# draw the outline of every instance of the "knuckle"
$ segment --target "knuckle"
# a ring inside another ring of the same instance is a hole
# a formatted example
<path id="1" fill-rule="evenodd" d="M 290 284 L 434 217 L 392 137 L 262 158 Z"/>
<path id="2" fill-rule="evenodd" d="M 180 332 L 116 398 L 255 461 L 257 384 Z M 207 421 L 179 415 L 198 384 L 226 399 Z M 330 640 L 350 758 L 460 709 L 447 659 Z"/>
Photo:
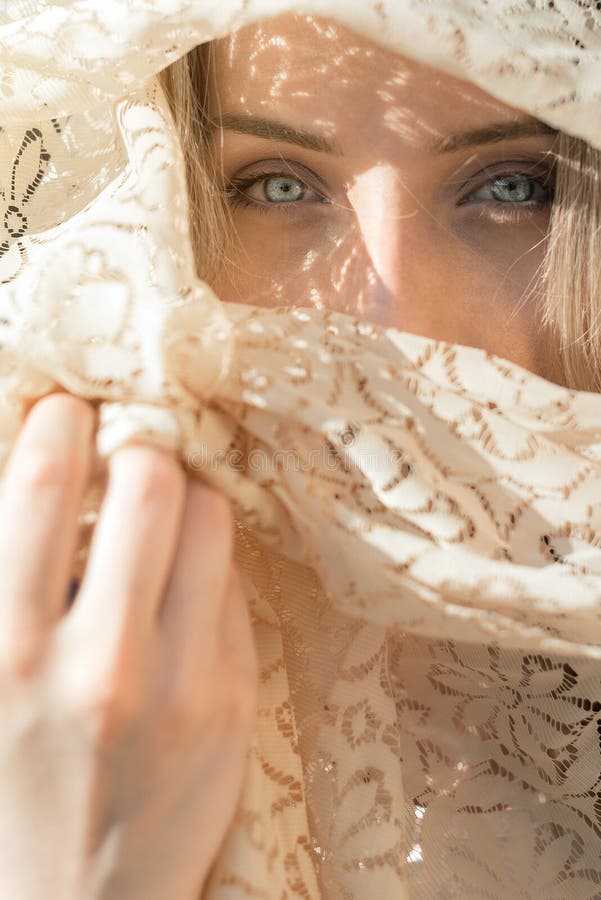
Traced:
<path id="1" fill-rule="evenodd" d="M 204 740 L 210 735 L 217 740 L 223 735 L 244 737 L 250 730 L 256 716 L 258 687 L 258 677 L 253 669 L 241 666 L 237 669 L 229 667 L 212 671 L 212 676 L 203 686 L 183 680 L 172 687 L 164 708 L 164 733 L 170 746 L 182 746 L 200 732 Z"/>
<path id="2" fill-rule="evenodd" d="M 0 635 L 0 670 L 4 680 L 20 682 L 30 680 L 38 671 L 45 656 L 46 646 L 44 627 L 39 611 L 28 605 L 24 599 L 16 597 L 11 599 L 12 609 L 6 617 Z"/>
<path id="3" fill-rule="evenodd" d="M 19 477 L 24 489 L 35 492 L 49 488 L 63 487 L 71 481 L 75 473 L 84 469 L 85 461 L 75 450 L 67 449 L 62 453 L 53 448 L 41 446 L 33 446 L 26 449 L 20 461 L 19 468 Z"/>
<path id="4" fill-rule="evenodd" d="M 122 695 L 109 691 L 96 690 L 89 693 L 87 697 L 82 698 L 75 711 L 84 722 L 88 732 L 92 737 L 94 745 L 98 747 L 108 747 L 120 742 L 131 729 L 137 720 L 137 709 L 134 703 Z"/>
<path id="5" fill-rule="evenodd" d="M 137 501 L 143 503 L 153 499 L 171 496 L 174 492 L 183 490 L 184 476 L 180 466 L 176 460 L 165 452 L 148 447 L 132 445 L 122 449 L 114 455 L 112 464 L 122 477 L 126 479 L 130 489 Z"/>
<path id="6" fill-rule="evenodd" d="M 16 640 L 12 637 L 11 641 L 3 641 L 0 647 L 0 665 L 1 681 L 6 682 L 21 683 L 28 682 L 38 673 L 43 657 L 40 647 L 40 641 L 34 638 L 23 638 Z"/>
<path id="7" fill-rule="evenodd" d="M 102 677 L 88 673 L 84 678 L 80 675 L 71 678 L 67 691 L 68 697 L 66 703 L 71 716 L 80 723 L 91 738 L 93 744 L 99 748 L 112 746 L 119 742 L 127 735 L 139 720 L 141 715 L 141 705 L 138 694 L 131 684 L 112 677 Z"/>

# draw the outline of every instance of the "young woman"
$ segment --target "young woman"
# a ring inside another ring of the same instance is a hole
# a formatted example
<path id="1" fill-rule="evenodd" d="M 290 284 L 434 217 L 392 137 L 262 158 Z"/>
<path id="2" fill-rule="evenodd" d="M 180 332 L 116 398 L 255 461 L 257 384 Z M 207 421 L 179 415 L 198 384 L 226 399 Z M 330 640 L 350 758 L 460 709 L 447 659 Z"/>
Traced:
<path id="1" fill-rule="evenodd" d="M 285 304 L 334 308 L 440 340 L 484 348 L 547 378 L 588 391 L 601 387 L 598 278 L 589 261 L 598 254 L 600 207 L 596 182 L 599 152 L 502 102 L 473 85 L 381 48 L 340 26 L 289 14 L 264 25 L 250 26 L 224 40 L 200 46 L 162 73 L 185 147 L 199 267 L 223 299 L 267 305 Z M 574 222 L 579 221 L 579 241 L 569 241 Z"/>
<path id="2" fill-rule="evenodd" d="M 330 21 L 288 15 L 194 50 L 162 74 L 185 151 L 198 269 L 222 299 L 266 306 L 288 305 L 334 309 L 435 339 L 481 348 L 557 383 L 595 391 L 601 384 L 596 255 L 599 239 L 598 152 L 473 86 L 366 40 Z M 233 814 L 254 712 L 257 672 L 246 606 L 232 561 L 231 514 L 221 495 L 205 487 L 187 485 L 181 467 L 164 452 L 131 446 L 112 455 L 108 488 L 85 576 L 71 612 L 61 618 L 77 531 L 77 512 L 90 471 L 94 410 L 89 403 L 55 394 L 33 407 L 11 457 L 4 484 L 0 521 L 4 611 L 0 650 L 4 723 L 0 729 L 0 895 L 10 897 L 194 900 L 205 880 Z M 491 871 L 473 876 L 491 896 L 518 896 L 510 865 L 491 851 Z M 414 877 L 415 897 L 471 897 L 464 885 L 442 885 L 431 854 L 428 874 Z M 492 719 L 480 724 L 475 714 L 456 725 L 467 741 L 497 727 Z M 428 835 L 410 850 L 409 863 L 420 863 Z M 429 718 L 408 693 L 405 712 Z M 432 749 L 425 736 L 419 750 L 424 761 Z M 492 808 L 511 807 L 505 797 L 494 797 Z M 414 800 L 415 817 L 423 817 L 426 806 Z M 579 223 L 579 241 L 571 242 L 573 222 Z M 375 727 L 373 716 L 366 715 L 365 734 Z M 340 886 L 325 882 L 333 898 Z"/>

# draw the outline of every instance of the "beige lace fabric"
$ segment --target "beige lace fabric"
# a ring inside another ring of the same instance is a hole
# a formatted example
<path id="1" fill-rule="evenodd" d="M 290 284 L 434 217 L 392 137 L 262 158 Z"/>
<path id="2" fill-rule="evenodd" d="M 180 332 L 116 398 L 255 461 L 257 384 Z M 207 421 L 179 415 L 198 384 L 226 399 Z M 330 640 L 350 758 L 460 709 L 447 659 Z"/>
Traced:
<path id="1" fill-rule="evenodd" d="M 237 555 L 252 613 L 261 666 L 259 713 L 238 810 L 202 896 L 205 900 L 411 898 L 590 900 L 601 897 L 601 395 L 567 390 L 482 350 L 438 342 L 334 312 L 224 304 L 193 273 L 181 152 L 155 73 L 197 44 L 255 20 L 289 10 L 332 17 L 386 45 L 479 85 L 491 94 L 601 148 L 601 4 L 585 0 L 318 0 L 303 3 L 290 0 L 8 0 L 0 11 L 0 441 L 4 463 L 30 400 L 59 387 L 99 403 L 98 464 L 126 441 L 142 439 L 177 451 L 189 472 L 218 485 L 233 501 L 237 520 Z M 101 494 L 98 484 L 88 493 L 85 516 L 91 530 Z"/>

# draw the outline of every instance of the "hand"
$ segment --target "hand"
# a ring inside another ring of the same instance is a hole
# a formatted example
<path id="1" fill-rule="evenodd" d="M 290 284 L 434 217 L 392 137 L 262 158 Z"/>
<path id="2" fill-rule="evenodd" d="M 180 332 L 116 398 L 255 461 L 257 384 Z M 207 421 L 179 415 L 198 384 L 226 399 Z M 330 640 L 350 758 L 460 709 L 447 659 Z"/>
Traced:
<path id="1" fill-rule="evenodd" d="M 187 483 L 182 467 L 166 453 L 138 444 L 121 449 L 109 459 L 109 480 L 80 590 L 67 613 L 65 604 L 77 541 L 77 517 L 91 468 L 94 412 L 90 404 L 66 394 L 52 394 L 31 409 L 7 465 L 0 505 L 0 897 L 24 900 L 196 900 L 236 808 L 256 703 L 257 666 L 248 612 L 232 560 L 233 522 L 230 506 L 220 493 L 199 483 Z"/>

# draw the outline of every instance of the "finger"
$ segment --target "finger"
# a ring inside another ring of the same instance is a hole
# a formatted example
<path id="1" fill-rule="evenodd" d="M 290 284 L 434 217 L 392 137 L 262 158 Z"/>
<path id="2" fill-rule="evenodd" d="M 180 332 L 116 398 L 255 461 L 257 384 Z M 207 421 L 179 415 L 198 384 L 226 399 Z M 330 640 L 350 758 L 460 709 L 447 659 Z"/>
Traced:
<path id="1" fill-rule="evenodd" d="M 156 620 L 157 609 L 166 586 L 175 554 L 185 497 L 185 476 L 179 463 L 166 452 L 145 445 L 128 445 L 113 454 L 110 460 L 108 485 L 91 544 L 88 561 L 76 601 L 69 615 L 67 630 L 77 638 L 89 640 L 90 635 L 94 635 L 94 649 L 107 659 L 113 655 L 119 646 L 127 647 L 129 640 L 148 631 Z"/>
<path id="2" fill-rule="evenodd" d="M 233 551 L 233 519 L 230 504 L 220 491 L 201 483 L 189 482 L 177 555 L 160 613 L 158 623 L 164 639 L 168 661 L 167 666 L 183 670 L 193 668 L 201 659 L 203 667 L 211 668 L 218 652 L 218 626 L 222 611 Z"/>
<path id="3" fill-rule="evenodd" d="M 61 615 L 77 544 L 78 515 L 91 466 L 95 413 L 91 406 L 79 398 L 63 393 L 55 393 L 45 397 L 32 408 L 20 432 L 5 471 L 0 508 L 0 570 L 2 574 L 2 639 L 9 641 L 17 634 L 25 635 L 32 629 L 42 629 Z"/>

